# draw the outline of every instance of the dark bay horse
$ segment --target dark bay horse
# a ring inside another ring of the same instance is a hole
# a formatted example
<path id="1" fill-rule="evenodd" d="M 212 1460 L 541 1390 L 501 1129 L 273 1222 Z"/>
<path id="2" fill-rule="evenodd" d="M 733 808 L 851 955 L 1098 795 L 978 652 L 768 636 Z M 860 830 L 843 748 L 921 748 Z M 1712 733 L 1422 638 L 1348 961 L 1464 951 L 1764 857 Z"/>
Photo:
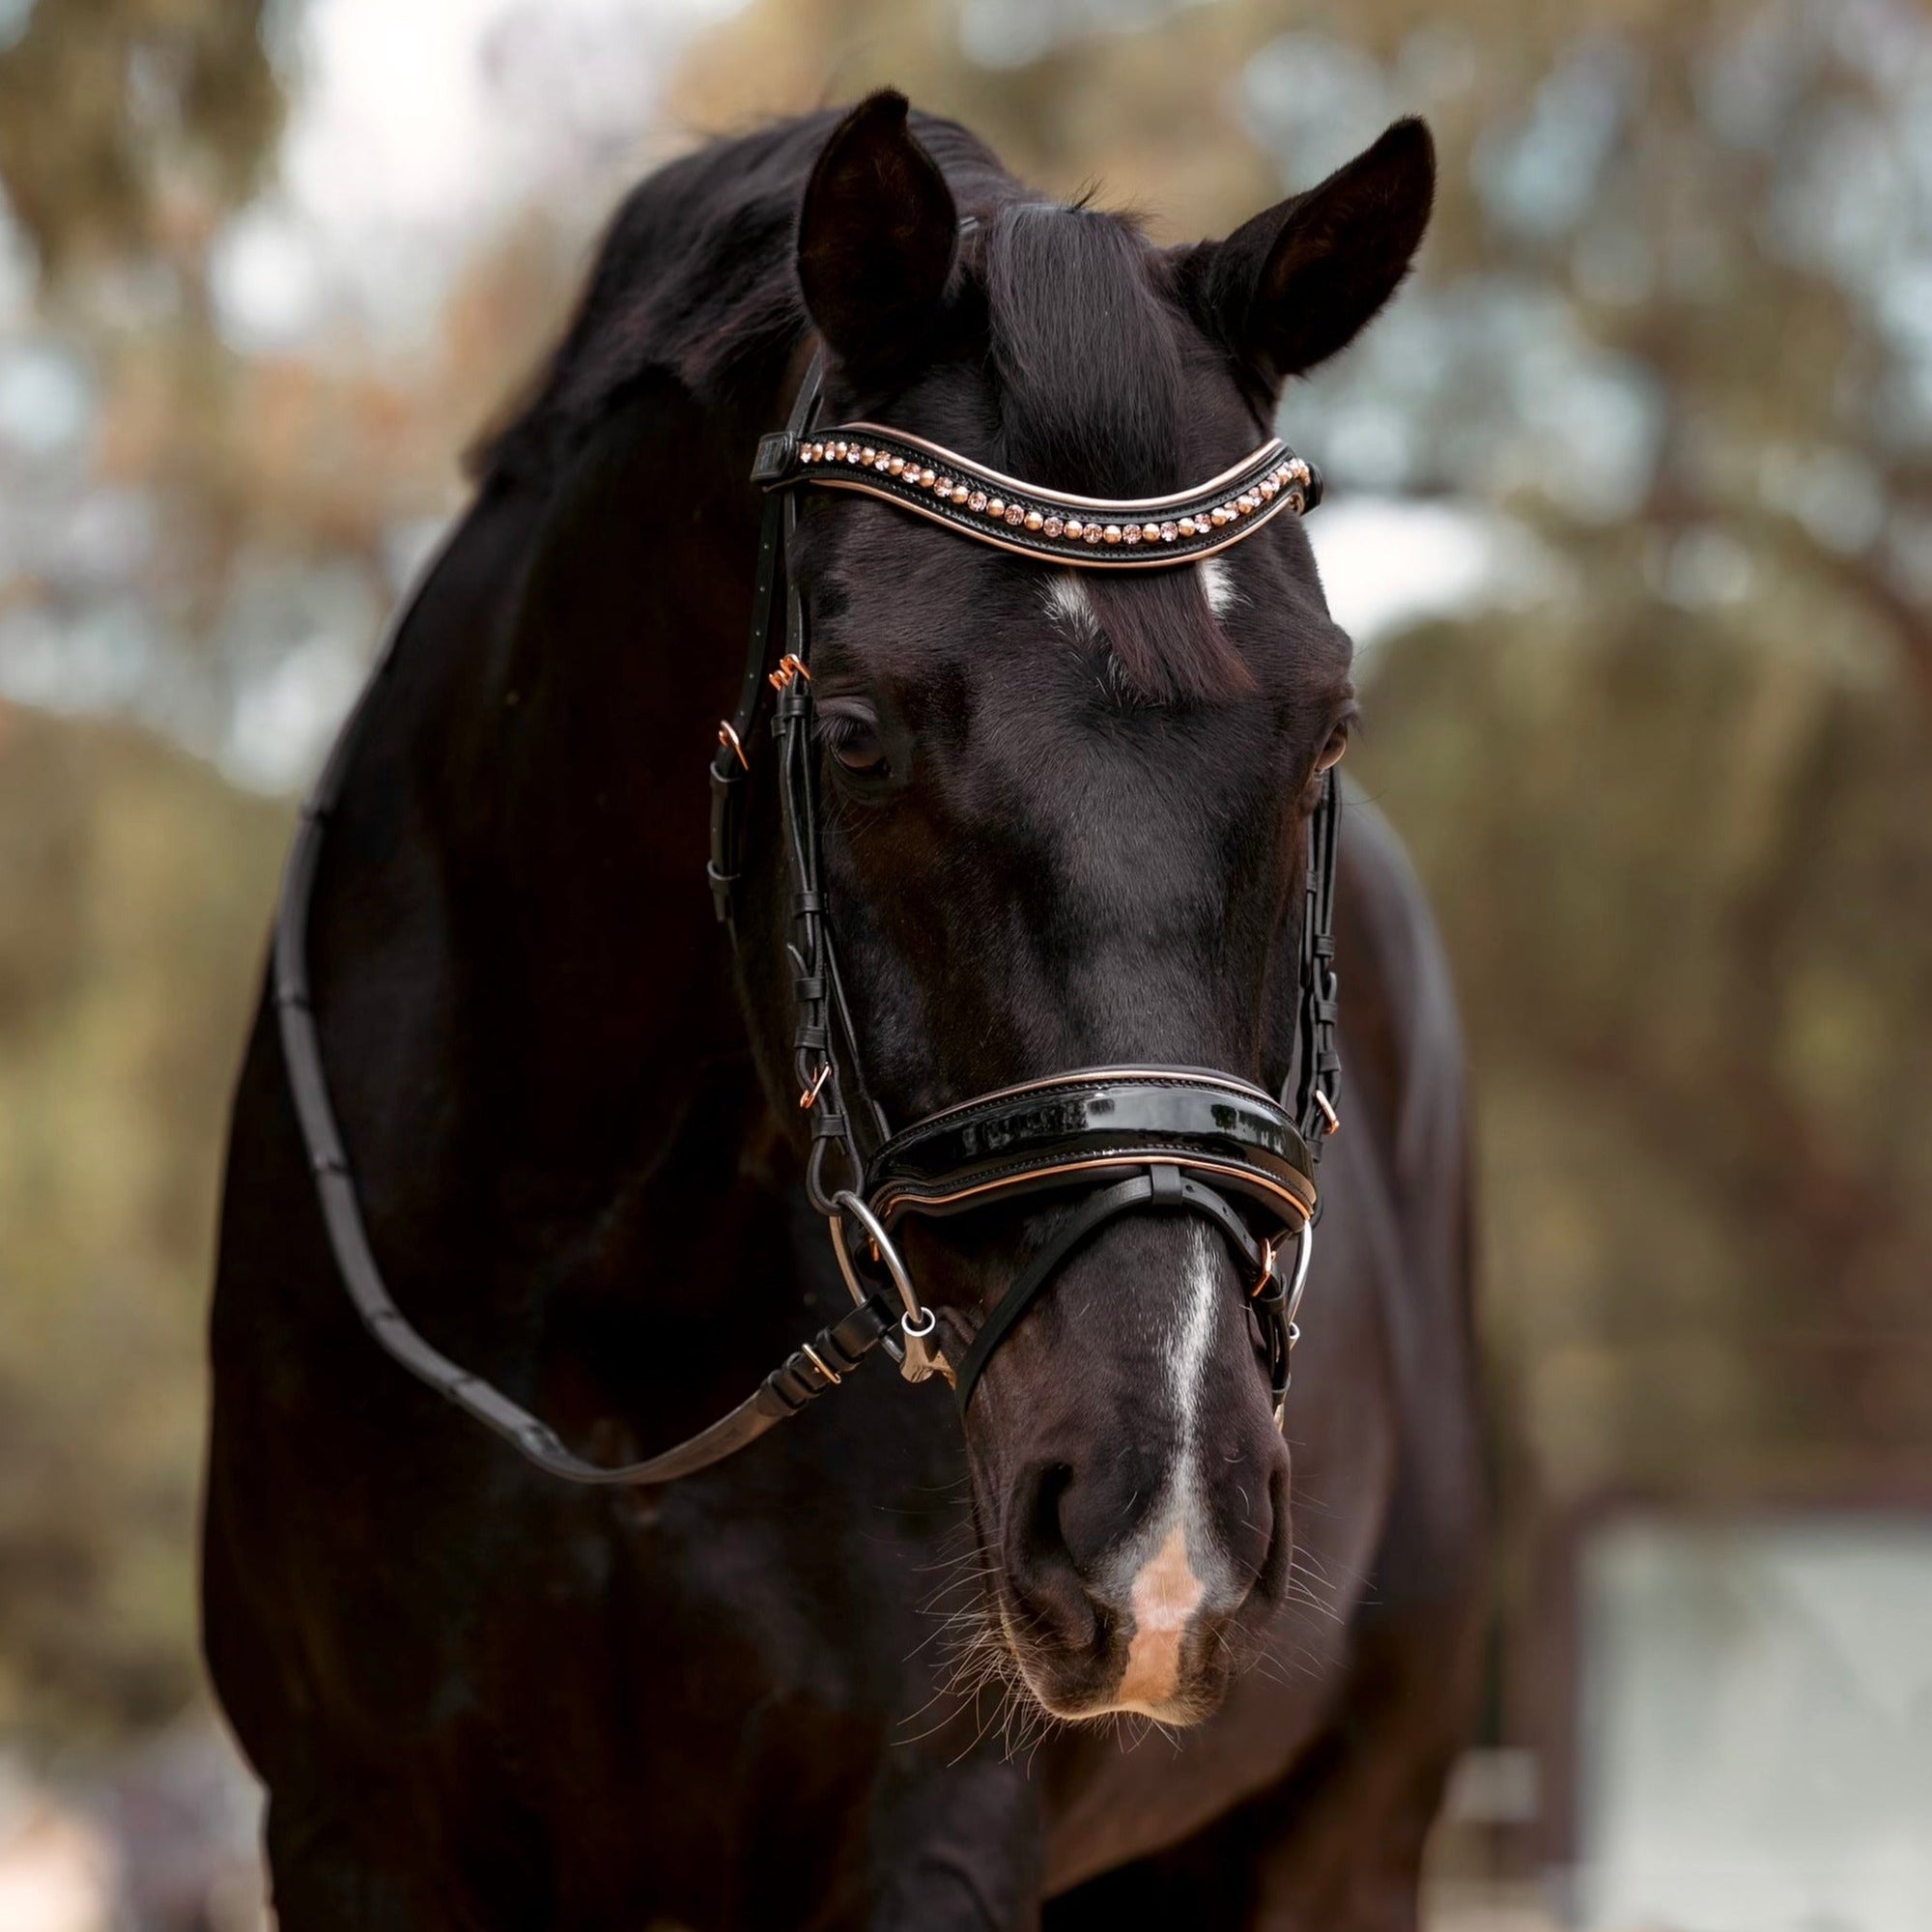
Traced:
<path id="1" fill-rule="evenodd" d="M 1197 1216 L 1122 1213 L 1072 1255 L 990 1364 L 967 1413 L 876 1359 L 776 1434 L 696 1476 L 654 1488 L 575 1489 L 532 1467 L 371 1347 L 331 1260 L 270 1004 L 259 1015 L 236 1098 L 213 1325 L 215 1394 L 206 1507 L 205 1645 L 224 1707 L 270 1792 L 267 1842 L 283 1929 L 1262 1926 L 1338 1932 L 1413 1925 L 1420 1850 L 1473 1697 L 1483 1523 L 1468 1294 L 1464 1103 L 1454 1008 L 1428 914 L 1389 835 L 1350 799 L 1336 900 L 1347 1120 L 1321 1169 L 1323 1217 L 1284 1435 L 1276 1430 L 1233 1253 Z M 966 131 L 887 96 L 708 147 L 643 183 L 613 223 L 577 317 L 535 388 L 480 455 L 477 497 L 404 620 L 323 847 L 308 933 L 314 1020 L 375 1255 L 427 1339 L 605 1462 L 651 1454 L 709 1423 L 848 1300 L 804 1187 L 775 787 L 753 772 L 735 949 L 706 890 L 704 763 L 740 679 L 761 515 L 751 461 L 820 350 L 831 419 L 884 420 L 1048 490 L 1145 499 L 1221 473 L 1266 436 L 1283 384 L 1347 345 L 1397 288 L 1428 220 L 1434 156 L 1416 122 L 1221 242 L 1160 251 L 1122 217 L 1040 201 Z M 1349 658 L 1293 515 L 1207 560 L 1129 573 L 1052 569 L 862 497 L 802 501 L 790 565 L 811 623 L 826 891 L 873 1094 L 897 1121 L 1066 1067 L 1189 1065 L 1279 1090 L 1292 1062 L 1308 825 L 1351 722 Z M 968 1337 L 1062 1207 L 913 1228 L 905 1251 L 951 1335 Z"/>

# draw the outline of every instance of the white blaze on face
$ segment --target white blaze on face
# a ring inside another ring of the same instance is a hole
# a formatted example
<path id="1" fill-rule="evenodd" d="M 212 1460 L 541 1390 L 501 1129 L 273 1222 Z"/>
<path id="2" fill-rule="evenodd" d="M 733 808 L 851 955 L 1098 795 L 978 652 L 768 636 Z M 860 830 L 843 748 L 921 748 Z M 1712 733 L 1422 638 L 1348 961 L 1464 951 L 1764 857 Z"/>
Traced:
<path id="1" fill-rule="evenodd" d="M 1208 1591 L 1189 1546 L 1202 1550 L 1210 1535 L 1200 1466 L 1203 1380 L 1219 1295 L 1214 1235 L 1198 1217 L 1193 1217 L 1177 1326 L 1167 1350 L 1179 1440 L 1164 1497 L 1139 1548 L 1152 1550 L 1138 1567 L 1124 1595 L 1134 1627 L 1122 1678 L 1114 1699 L 1115 1707 L 1162 1717 L 1179 1690 L 1183 1645 L 1187 1630 Z"/>
<path id="2" fill-rule="evenodd" d="M 1216 1236 L 1194 1216 L 1176 1321 L 1165 1350 L 1178 1439 L 1175 1462 L 1147 1527 L 1118 1564 L 1107 1599 L 1129 1615 L 1133 1629 L 1122 1681 L 1105 1709 L 1133 1711 L 1158 1718 L 1170 1716 L 1179 1691 L 1185 1638 L 1211 1587 L 1196 1565 L 1219 1571 L 1200 1467 L 1203 1382 L 1219 1297 Z M 1080 572 L 1066 570 L 1048 575 L 1041 593 L 1048 614 L 1068 641 L 1085 646 L 1099 642 L 1099 626 Z M 1224 558 L 1208 557 L 1194 564 L 1214 617 L 1224 617 L 1240 599 Z"/>

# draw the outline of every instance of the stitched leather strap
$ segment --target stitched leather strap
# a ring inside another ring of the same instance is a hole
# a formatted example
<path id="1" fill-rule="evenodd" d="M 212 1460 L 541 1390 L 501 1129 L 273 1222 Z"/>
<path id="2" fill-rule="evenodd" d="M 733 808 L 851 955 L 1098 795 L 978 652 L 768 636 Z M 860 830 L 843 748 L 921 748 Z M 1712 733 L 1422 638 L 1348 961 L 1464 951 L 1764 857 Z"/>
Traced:
<path id="1" fill-rule="evenodd" d="M 1339 1126 L 1341 1065 L 1336 1040 L 1339 1008 L 1339 979 L 1334 966 L 1333 914 L 1339 839 L 1340 789 L 1338 772 L 1332 768 L 1325 775 L 1322 793 L 1310 829 L 1310 850 L 1303 920 L 1297 1074 L 1293 1110 L 1312 1158 L 1318 1162 L 1325 1141 Z"/>
<path id="2" fill-rule="evenodd" d="M 732 718 L 721 724 L 710 767 L 711 815 L 708 875 L 717 920 L 729 924 L 733 914 L 732 893 L 740 867 L 740 800 L 742 784 L 748 774 L 755 728 L 769 685 L 772 647 L 781 631 L 777 618 L 788 529 L 788 499 L 777 492 L 767 497 L 761 520 L 749 642 L 738 700 Z M 760 466 L 770 445 L 793 446 L 811 421 L 822 388 L 825 358 L 821 351 L 813 355 L 794 401 L 786 430 L 759 444 Z M 754 480 L 763 480 L 759 469 L 754 469 Z"/>

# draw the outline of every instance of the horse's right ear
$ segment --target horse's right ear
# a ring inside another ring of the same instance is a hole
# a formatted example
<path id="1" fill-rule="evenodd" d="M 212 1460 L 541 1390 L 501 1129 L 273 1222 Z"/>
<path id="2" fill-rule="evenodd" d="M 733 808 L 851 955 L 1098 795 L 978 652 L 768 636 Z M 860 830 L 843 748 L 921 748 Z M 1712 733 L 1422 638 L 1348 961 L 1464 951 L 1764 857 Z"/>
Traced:
<path id="1" fill-rule="evenodd" d="M 907 128 L 908 100 L 895 91 L 881 91 L 859 104 L 832 132 L 806 186 L 796 256 L 800 283 L 810 317 L 838 360 L 863 376 L 878 375 L 906 360 L 943 298 L 956 250 L 959 218 L 942 172 Z"/>
<path id="2" fill-rule="evenodd" d="M 1375 144 L 1313 189 L 1269 209 L 1222 241 L 1177 251 L 1177 279 L 1182 298 L 1210 335 L 1221 341 L 1253 384 L 1272 400 L 1287 381 L 1342 350 L 1374 318 L 1406 275 L 1430 219 L 1435 178 L 1434 143 L 1423 122 L 1407 118 L 1392 125 Z"/>

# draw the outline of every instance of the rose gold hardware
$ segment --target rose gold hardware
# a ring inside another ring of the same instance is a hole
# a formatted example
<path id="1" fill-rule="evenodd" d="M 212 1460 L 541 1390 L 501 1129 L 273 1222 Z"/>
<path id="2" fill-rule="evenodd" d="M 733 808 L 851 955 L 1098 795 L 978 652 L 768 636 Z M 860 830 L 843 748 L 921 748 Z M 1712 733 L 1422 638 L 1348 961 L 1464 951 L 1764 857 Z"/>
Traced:
<path id="1" fill-rule="evenodd" d="M 738 734 L 728 722 L 721 722 L 718 736 L 718 743 L 731 750 L 744 770 L 749 771 L 749 764 Z"/>
<path id="2" fill-rule="evenodd" d="M 1318 1088 L 1314 1093 L 1313 1097 L 1318 1107 L 1324 1117 L 1326 1122 L 1325 1135 L 1331 1136 L 1338 1131 L 1341 1123 L 1337 1112 L 1325 1094 Z"/>
<path id="3" fill-rule="evenodd" d="M 811 681 L 810 669 L 796 654 L 787 653 L 781 660 L 775 670 L 768 674 L 768 681 L 775 690 L 784 690 L 797 678 L 802 677 L 808 682 Z"/>
<path id="4" fill-rule="evenodd" d="M 810 1110 L 815 1103 L 832 1071 L 829 1060 L 822 1065 L 810 1086 L 802 1092 L 798 1104 L 801 1110 Z"/>
<path id="5" fill-rule="evenodd" d="M 1276 1261 L 1276 1249 L 1271 1238 L 1264 1238 L 1262 1245 L 1261 1274 L 1250 1292 L 1251 1298 L 1259 1297 L 1274 1276 Z"/>
<path id="6" fill-rule="evenodd" d="M 806 1355 L 832 1385 L 838 1385 L 842 1378 L 838 1374 L 832 1370 L 820 1356 L 810 1343 L 801 1343 L 801 1352 Z"/>

